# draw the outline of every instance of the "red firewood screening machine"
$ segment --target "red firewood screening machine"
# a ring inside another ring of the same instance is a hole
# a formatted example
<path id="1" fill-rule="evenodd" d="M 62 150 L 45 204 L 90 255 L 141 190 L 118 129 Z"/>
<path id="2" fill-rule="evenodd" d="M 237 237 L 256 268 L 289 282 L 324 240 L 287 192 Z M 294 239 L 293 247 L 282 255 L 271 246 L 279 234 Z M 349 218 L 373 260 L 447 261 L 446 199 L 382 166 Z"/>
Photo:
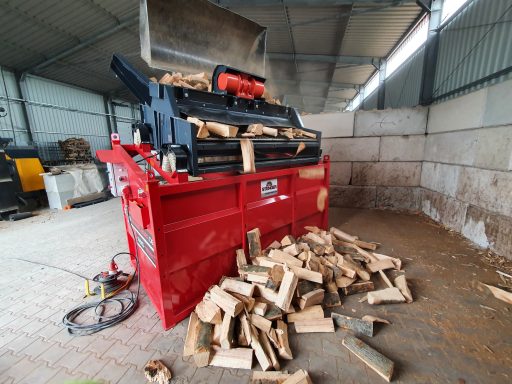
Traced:
<path id="1" fill-rule="evenodd" d="M 222 276 L 236 274 L 236 249 L 247 248 L 246 232 L 259 227 L 263 247 L 289 234 L 299 236 L 305 232 L 304 225 L 315 225 L 322 228 L 327 227 L 328 212 L 329 158 L 321 155 L 321 132 L 304 128 L 296 109 L 268 103 L 262 98 L 265 78 L 219 65 L 213 73 L 211 92 L 151 82 L 120 56 L 115 54 L 110 67 L 140 101 L 141 122 L 134 125 L 138 144 L 121 144 L 118 134 L 112 134 L 112 149 L 97 151 L 98 158 L 109 165 L 112 192 L 121 198 L 130 253 L 139 257 L 141 282 L 167 330 L 189 315 L 211 285 L 216 284 Z M 310 134 L 296 140 L 283 136 L 271 137 L 259 136 L 252 138 L 256 172 L 242 174 L 241 135 L 253 123 L 270 127 L 299 129 Z M 224 138 L 217 137 L 197 138 L 198 126 L 188 121 L 187 117 L 238 126 L 238 137 Z M 170 159 L 171 167 L 161 166 L 165 159 Z"/>

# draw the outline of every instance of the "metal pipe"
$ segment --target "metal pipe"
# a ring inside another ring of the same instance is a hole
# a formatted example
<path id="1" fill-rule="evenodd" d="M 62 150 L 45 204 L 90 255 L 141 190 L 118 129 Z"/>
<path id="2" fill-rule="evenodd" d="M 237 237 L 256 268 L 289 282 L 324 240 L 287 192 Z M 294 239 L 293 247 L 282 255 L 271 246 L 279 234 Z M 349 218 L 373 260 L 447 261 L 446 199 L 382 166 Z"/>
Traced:
<path id="1" fill-rule="evenodd" d="M 81 113 L 98 116 L 112 117 L 122 121 L 131 122 L 135 120 L 122 116 L 118 116 L 114 114 L 89 111 L 82 110 L 58 105 L 46 103 L 17 98 L 13 98 L 8 96 L 4 96 L 0 95 L 0 100 L 4 100 L 17 102 L 21 103 L 55 109 L 73 112 Z"/>

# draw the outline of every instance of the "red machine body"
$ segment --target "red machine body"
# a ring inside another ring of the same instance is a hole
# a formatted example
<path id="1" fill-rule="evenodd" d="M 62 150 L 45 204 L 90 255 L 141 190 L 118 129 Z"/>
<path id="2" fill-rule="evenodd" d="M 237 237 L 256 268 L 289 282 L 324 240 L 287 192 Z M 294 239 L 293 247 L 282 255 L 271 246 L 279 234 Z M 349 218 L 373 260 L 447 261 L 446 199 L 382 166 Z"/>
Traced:
<path id="1" fill-rule="evenodd" d="M 117 134 L 112 134 L 112 150 L 102 150 L 97 152 L 99 159 L 112 164 L 111 168 L 115 178 L 123 186 L 122 204 L 130 253 L 138 254 L 140 265 L 140 278 L 148 295 L 161 318 L 163 328 L 168 329 L 189 315 L 211 285 L 216 284 L 223 275 L 236 275 L 236 249 L 243 248 L 247 251 L 246 232 L 257 227 L 261 232 L 261 242 L 264 247 L 288 234 L 299 236 L 305 232 L 304 225 L 315 225 L 326 229 L 328 222 L 328 198 L 325 202 L 325 207 L 322 211 L 318 200 L 324 197 L 329 185 L 329 159 L 326 155 L 319 164 L 314 165 L 264 170 L 251 174 L 205 174 L 204 180 L 189 182 L 187 174 L 168 173 L 161 170 L 157 160 L 151 156 L 150 144 L 132 145 L 121 145 Z M 143 156 L 153 169 L 145 171 L 131 158 L 137 154 Z M 159 181 L 153 170 L 159 173 L 167 183 Z"/>

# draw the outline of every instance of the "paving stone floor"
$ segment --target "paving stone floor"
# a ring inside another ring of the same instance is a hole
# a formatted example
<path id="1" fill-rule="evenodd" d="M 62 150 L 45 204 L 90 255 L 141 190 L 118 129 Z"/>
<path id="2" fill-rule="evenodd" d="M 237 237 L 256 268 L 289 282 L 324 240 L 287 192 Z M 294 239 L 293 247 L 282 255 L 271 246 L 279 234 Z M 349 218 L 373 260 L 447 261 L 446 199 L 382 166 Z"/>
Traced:
<path id="1" fill-rule="evenodd" d="M 32 218 L 17 222 L 0 222 L 0 383 L 61 383 L 90 379 L 96 382 L 123 383 L 145 383 L 141 369 L 149 358 L 162 359 L 172 370 L 175 383 L 248 383 L 250 373 L 242 370 L 211 368 L 196 368 L 190 360 L 181 357 L 188 319 L 169 331 L 164 331 L 154 310 L 144 293 L 136 313 L 122 324 L 91 336 L 71 337 L 61 324 L 62 317 L 67 310 L 83 302 L 83 280 L 64 272 L 12 259 L 21 258 L 57 265 L 90 276 L 105 268 L 110 256 L 126 249 L 120 202 L 116 199 L 96 205 L 69 211 L 56 212 L 47 210 Z M 396 362 L 395 383 L 503 383 L 512 381 L 512 308 L 475 288 L 475 280 L 496 284 L 498 280 L 495 270 L 482 262 L 478 251 L 460 237 L 419 216 L 382 211 L 331 209 L 331 223 L 365 239 L 382 243 L 382 253 L 401 257 L 416 300 L 413 304 L 374 306 L 357 302 L 361 295 L 347 297 L 337 312 L 360 317 L 366 314 L 372 314 L 389 319 L 393 324 L 380 326 L 374 338 L 362 338 L 369 344 Z M 283 364 L 283 368 L 293 371 L 299 368 L 308 369 L 315 383 L 378 383 L 384 381 L 340 344 L 345 332 L 339 330 L 334 334 L 295 335 L 291 326 L 291 346 L 295 359 Z"/>

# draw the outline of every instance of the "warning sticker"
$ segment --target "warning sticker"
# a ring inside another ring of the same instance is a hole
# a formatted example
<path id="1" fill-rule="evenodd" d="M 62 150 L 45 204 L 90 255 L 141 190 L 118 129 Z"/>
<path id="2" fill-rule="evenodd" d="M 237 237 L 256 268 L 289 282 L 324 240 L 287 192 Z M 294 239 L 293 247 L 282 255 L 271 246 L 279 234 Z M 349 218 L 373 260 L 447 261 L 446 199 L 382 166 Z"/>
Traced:
<path id="1" fill-rule="evenodd" d="M 267 180 L 261 181 L 261 197 L 266 197 L 276 195 L 278 192 L 278 183 L 277 179 L 270 179 L 272 180 Z"/>

